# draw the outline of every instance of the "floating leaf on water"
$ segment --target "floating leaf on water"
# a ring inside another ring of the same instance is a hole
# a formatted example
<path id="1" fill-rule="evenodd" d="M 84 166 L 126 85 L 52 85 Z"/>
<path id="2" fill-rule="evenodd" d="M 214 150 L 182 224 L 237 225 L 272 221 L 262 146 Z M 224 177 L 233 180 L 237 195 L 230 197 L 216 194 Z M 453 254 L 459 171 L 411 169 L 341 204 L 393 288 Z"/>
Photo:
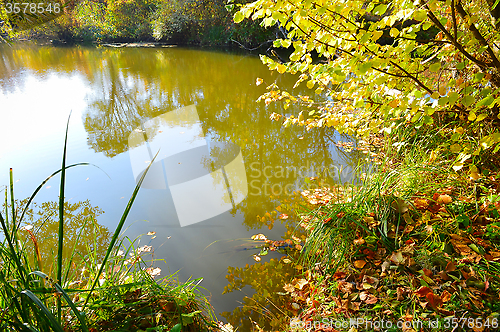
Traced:
<path id="1" fill-rule="evenodd" d="M 253 240 L 265 240 L 263 241 L 267 240 L 267 238 L 264 234 L 260 233 L 258 234 L 252 235 L 251 238 Z"/>
<path id="2" fill-rule="evenodd" d="M 260 262 L 261 261 L 261 257 L 257 255 L 253 255 L 253 259 L 257 262 Z"/>
<path id="3" fill-rule="evenodd" d="M 287 219 L 290 217 L 286 214 L 280 214 L 279 218 L 283 220 Z"/>
<path id="4" fill-rule="evenodd" d="M 258 86 L 262 84 L 263 83 L 263 79 L 261 78 L 257 78 L 256 81 L 256 85 Z"/>
<path id="5" fill-rule="evenodd" d="M 151 231 L 146 234 L 149 236 L 154 235 L 157 233 L 155 231 Z"/>

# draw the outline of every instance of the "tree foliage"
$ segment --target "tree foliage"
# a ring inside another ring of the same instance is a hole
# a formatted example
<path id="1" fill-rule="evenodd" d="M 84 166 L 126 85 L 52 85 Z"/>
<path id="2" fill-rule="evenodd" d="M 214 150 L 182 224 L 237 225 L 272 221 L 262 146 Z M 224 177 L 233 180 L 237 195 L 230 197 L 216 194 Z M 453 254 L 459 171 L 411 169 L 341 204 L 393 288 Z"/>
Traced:
<path id="1" fill-rule="evenodd" d="M 259 98 L 267 104 L 276 101 L 282 102 L 285 110 L 292 106 L 296 114 L 284 114 L 284 125 L 297 124 L 309 128 L 327 126 L 351 135 L 367 136 L 371 133 L 389 133 L 402 126 L 420 127 L 426 125 L 448 127 L 449 138 L 443 146 L 456 155 L 456 169 L 460 168 L 464 161 L 487 150 L 496 153 L 500 147 L 500 134 L 498 130 L 500 95 L 500 53 L 499 6 L 494 7 L 494 1 L 438 0 L 349 1 L 337 0 L 260 0 L 241 6 L 234 16 L 235 23 L 246 19 L 261 20 L 265 26 L 279 25 L 287 30 L 287 38 L 276 40 L 273 46 L 294 49 L 287 62 L 261 55 L 261 59 L 271 70 L 298 75 L 297 85 L 303 83 L 318 94 L 318 101 L 282 90 L 275 83 L 269 84 L 268 91 Z M 272 114 L 270 118 L 279 119 L 282 114 Z"/>

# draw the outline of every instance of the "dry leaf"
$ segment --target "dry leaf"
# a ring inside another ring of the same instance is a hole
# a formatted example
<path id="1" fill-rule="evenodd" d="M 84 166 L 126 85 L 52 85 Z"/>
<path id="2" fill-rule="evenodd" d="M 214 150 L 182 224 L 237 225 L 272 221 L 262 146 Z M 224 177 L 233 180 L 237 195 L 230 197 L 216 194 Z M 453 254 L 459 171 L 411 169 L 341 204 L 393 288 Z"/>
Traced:
<path id="1" fill-rule="evenodd" d="M 295 289 L 293 285 L 288 283 L 289 284 L 286 284 L 283 286 L 284 290 L 290 293 L 292 293 L 296 290 Z"/>
<path id="2" fill-rule="evenodd" d="M 399 265 L 403 263 L 405 259 L 404 258 L 401 252 L 397 251 L 399 252 L 393 252 L 390 258 L 391 262 L 392 262 L 397 265 Z"/>
<path id="3" fill-rule="evenodd" d="M 448 204 L 452 202 L 452 197 L 446 194 L 445 194 L 443 195 L 439 195 L 436 201 L 437 201 L 438 204 Z"/>
<path id="4" fill-rule="evenodd" d="M 302 289 L 306 284 L 307 286 L 308 282 L 306 279 L 297 279 L 299 280 L 295 280 L 295 284 L 294 286 L 299 289 Z"/>
<path id="5" fill-rule="evenodd" d="M 419 296 L 420 297 L 426 296 L 429 292 L 432 292 L 431 289 L 425 286 L 421 286 L 416 292 L 415 290 L 415 294 Z"/>
<path id="6" fill-rule="evenodd" d="M 357 260 L 354 262 L 354 266 L 359 269 L 361 269 L 366 265 L 366 261 L 362 260 Z"/>
<path id="7" fill-rule="evenodd" d="M 428 293 L 427 293 L 426 297 L 428 301 L 430 306 L 434 309 L 436 309 L 442 305 L 442 302 L 441 297 L 431 292 L 430 292 Z"/>
<path id="8" fill-rule="evenodd" d="M 375 296 L 371 294 L 370 294 L 366 300 L 365 303 L 370 304 L 374 304 L 378 302 L 378 298 Z"/>
<path id="9" fill-rule="evenodd" d="M 448 302 L 451 298 L 451 293 L 450 293 L 446 290 L 444 290 L 441 297 L 442 302 Z"/>

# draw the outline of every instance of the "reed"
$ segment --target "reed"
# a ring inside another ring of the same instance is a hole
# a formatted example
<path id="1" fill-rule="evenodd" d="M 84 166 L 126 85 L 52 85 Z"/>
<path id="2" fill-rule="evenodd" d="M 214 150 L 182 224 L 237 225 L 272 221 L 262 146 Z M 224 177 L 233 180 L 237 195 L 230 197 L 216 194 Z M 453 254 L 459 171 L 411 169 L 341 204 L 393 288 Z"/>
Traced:
<path id="1" fill-rule="evenodd" d="M 35 190 L 27 200 L 25 205 L 18 204 L 17 209 L 14 191 L 13 171 L 11 168 L 9 185 L 5 193 L 5 210 L 0 212 L 0 221 L 3 238 L 0 245 L 0 331 L 79 331 L 86 332 L 97 329 L 106 332 L 105 324 L 116 326 L 125 324 L 132 329 L 137 328 L 136 321 L 144 325 L 144 320 L 155 330 L 186 331 L 193 330 L 193 325 L 198 330 L 207 330 L 215 326 L 211 308 L 209 303 L 202 293 L 203 289 L 199 285 L 201 279 L 192 280 L 182 284 L 176 281 L 175 273 L 158 280 L 154 279 L 145 267 L 154 260 L 147 261 L 139 254 L 133 262 L 126 261 L 128 253 L 137 251 L 135 240 L 125 245 L 121 236 L 125 222 L 149 168 L 144 173 L 135 187 L 110 241 L 103 259 L 99 261 L 97 256 L 89 246 L 85 255 L 75 250 L 75 244 L 69 249 L 71 253 L 68 259 L 63 259 L 65 229 L 64 224 L 65 217 L 64 194 L 67 170 L 77 166 L 90 165 L 85 163 L 66 165 L 69 119 L 66 129 L 61 168 L 45 179 Z M 21 227 L 31 204 L 42 187 L 52 178 L 60 173 L 60 187 L 58 207 L 57 258 L 55 265 L 55 276 L 44 272 L 36 232 Z M 130 307 L 147 307 L 150 315 L 141 314 L 128 320 L 110 313 L 134 310 Z M 27 249 L 26 241 L 32 241 L 34 250 L 33 257 Z M 124 258 L 115 254 L 121 249 L 126 253 Z M 77 237 L 78 241 L 84 228 L 83 226 Z M 28 237 L 23 237 L 22 231 L 27 231 Z M 143 294 L 135 298 L 130 294 Z M 89 218 L 85 223 L 95 221 Z M 166 319 L 153 319 L 162 316 Z"/>

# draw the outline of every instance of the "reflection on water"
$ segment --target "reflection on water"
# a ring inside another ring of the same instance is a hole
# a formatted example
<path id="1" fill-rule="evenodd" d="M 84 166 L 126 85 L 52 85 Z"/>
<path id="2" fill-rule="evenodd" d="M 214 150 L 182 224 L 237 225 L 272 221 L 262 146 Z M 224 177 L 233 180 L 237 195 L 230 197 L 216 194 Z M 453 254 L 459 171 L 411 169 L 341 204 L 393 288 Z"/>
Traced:
<path id="1" fill-rule="evenodd" d="M 269 84 L 275 82 L 291 91 L 295 80 L 289 76 L 271 72 L 254 56 L 178 48 L 154 49 L 113 49 L 74 47 L 63 48 L 16 46 L 12 47 L 0 46 L 0 124 L 9 123 L 9 129 L 0 134 L 1 139 L 9 142 L 9 150 L 17 153 L 2 154 L 4 147 L 0 145 L 0 180 L 5 183 L 4 172 L 13 165 L 15 174 L 23 174 L 18 188 L 26 196 L 47 175 L 60 166 L 63 133 L 39 127 L 57 124 L 61 131 L 71 109 L 69 157 L 73 162 L 88 161 L 102 168 L 107 176 L 95 169 L 74 170 L 69 175 L 68 196 L 98 204 L 106 211 L 102 221 L 107 227 L 114 228 L 134 187 L 137 174 L 130 158 L 141 145 L 162 138 L 162 153 L 181 152 L 167 158 L 159 157 L 165 187 L 180 186 L 208 175 L 212 177 L 202 185 L 190 187 L 182 192 L 184 203 L 186 194 L 190 196 L 189 204 L 182 207 L 184 213 L 197 212 L 199 216 L 215 216 L 207 220 L 181 228 L 176 191 L 171 188 L 160 190 L 142 188 L 130 214 L 128 235 L 132 238 L 149 230 L 159 233 L 156 253 L 158 257 L 165 258 L 172 272 L 179 270 L 180 279 L 204 276 L 204 286 L 212 292 L 212 302 L 217 312 L 230 311 L 236 307 L 242 294 L 220 295 L 227 282 L 224 278 L 228 265 L 238 267 L 252 262 L 251 255 L 243 250 L 228 257 L 217 253 L 207 256 L 205 249 L 210 243 L 224 239 L 248 238 L 268 223 L 256 217 L 274 209 L 282 200 L 307 187 L 306 178 L 329 172 L 355 164 L 351 157 L 341 154 L 332 144 L 337 138 L 333 130 L 326 128 L 308 131 L 301 127 L 283 128 L 280 123 L 270 121 L 269 114 L 278 110 L 279 104 L 266 106 L 255 102 L 265 90 L 265 85 L 255 86 L 257 76 Z M 162 136 L 166 131 L 158 121 L 159 117 L 192 105 L 196 106 L 197 124 L 189 127 L 181 117 L 170 128 L 183 126 L 184 135 L 190 134 L 192 139 L 186 141 L 193 153 L 182 153 L 177 138 Z M 230 206 L 230 211 L 220 214 L 228 206 L 209 213 L 213 206 L 203 206 L 197 193 L 197 188 L 214 193 L 214 197 Z M 277 223 L 276 228 L 266 233 L 270 238 L 282 236 L 284 228 Z M 239 176 L 240 168 L 230 166 L 240 155 L 246 176 Z M 48 87 L 44 95 L 54 93 L 50 99 L 43 99 L 34 93 L 42 86 Z M 203 135 L 207 150 L 196 151 L 196 138 Z M 144 141 L 129 142 L 130 135 L 144 134 L 139 131 L 147 132 Z M 3 109 L 4 104 L 16 108 L 21 99 L 27 104 L 15 111 Z M 142 157 L 141 172 L 152 157 L 149 153 Z M 26 124 L 34 117 L 41 123 L 27 130 Z M 43 189 L 41 198 L 55 194 L 51 189 Z M 166 172 L 168 161 L 179 168 Z M 24 135 L 29 144 L 17 145 Z M 294 89 L 298 95 L 311 92 Z M 236 155 L 230 144 L 234 144 L 239 151 Z M 50 86 L 56 77 L 60 85 Z M 55 113 L 55 109 L 67 111 Z"/>
<path id="2" fill-rule="evenodd" d="M 97 217 L 103 213 L 97 206 L 92 206 L 89 200 L 74 203 L 64 202 L 64 225 L 63 260 L 66 272 L 71 270 L 71 274 L 81 271 L 84 266 L 88 268 L 90 262 L 102 262 L 111 238 L 111 234 L 107 228 L 97 223 Z M 23 220 L 26 239 L 26 252 L 39 253 L 39 257 L 28 255 L 33 259 L 30 266 L 35 266 L 45 273 L 55 278 L 55 263 L 57 259 L 59 216 L 59 203 L 54 201 L 31 204 Z M 27 202 L 27 198 L 19 203 L 18 211 L 22 210 Z"/>
<path id="3" fill-rule="evenodd" d="M 247 196 L 248 190 L 244 165 L 240 149 L 237 145 L 230 143 L 213 142 L 209 145 L 205 139 L 195 105 L 168 112 L 144 123 L 129 134 L 129 153 L 134 174 L 137 184 L 147 170 L 141 186 L 150 189 L 169 189 L 172 197 L 181 227 L 190 225 L 204 221 L 234 208 Z M 223 160 L 228 160 L 227 164 L 222 164 L 218 167 L 213 167 Z M 196 201 L 197 208 L 193 209 L 193 201 Z"/>

